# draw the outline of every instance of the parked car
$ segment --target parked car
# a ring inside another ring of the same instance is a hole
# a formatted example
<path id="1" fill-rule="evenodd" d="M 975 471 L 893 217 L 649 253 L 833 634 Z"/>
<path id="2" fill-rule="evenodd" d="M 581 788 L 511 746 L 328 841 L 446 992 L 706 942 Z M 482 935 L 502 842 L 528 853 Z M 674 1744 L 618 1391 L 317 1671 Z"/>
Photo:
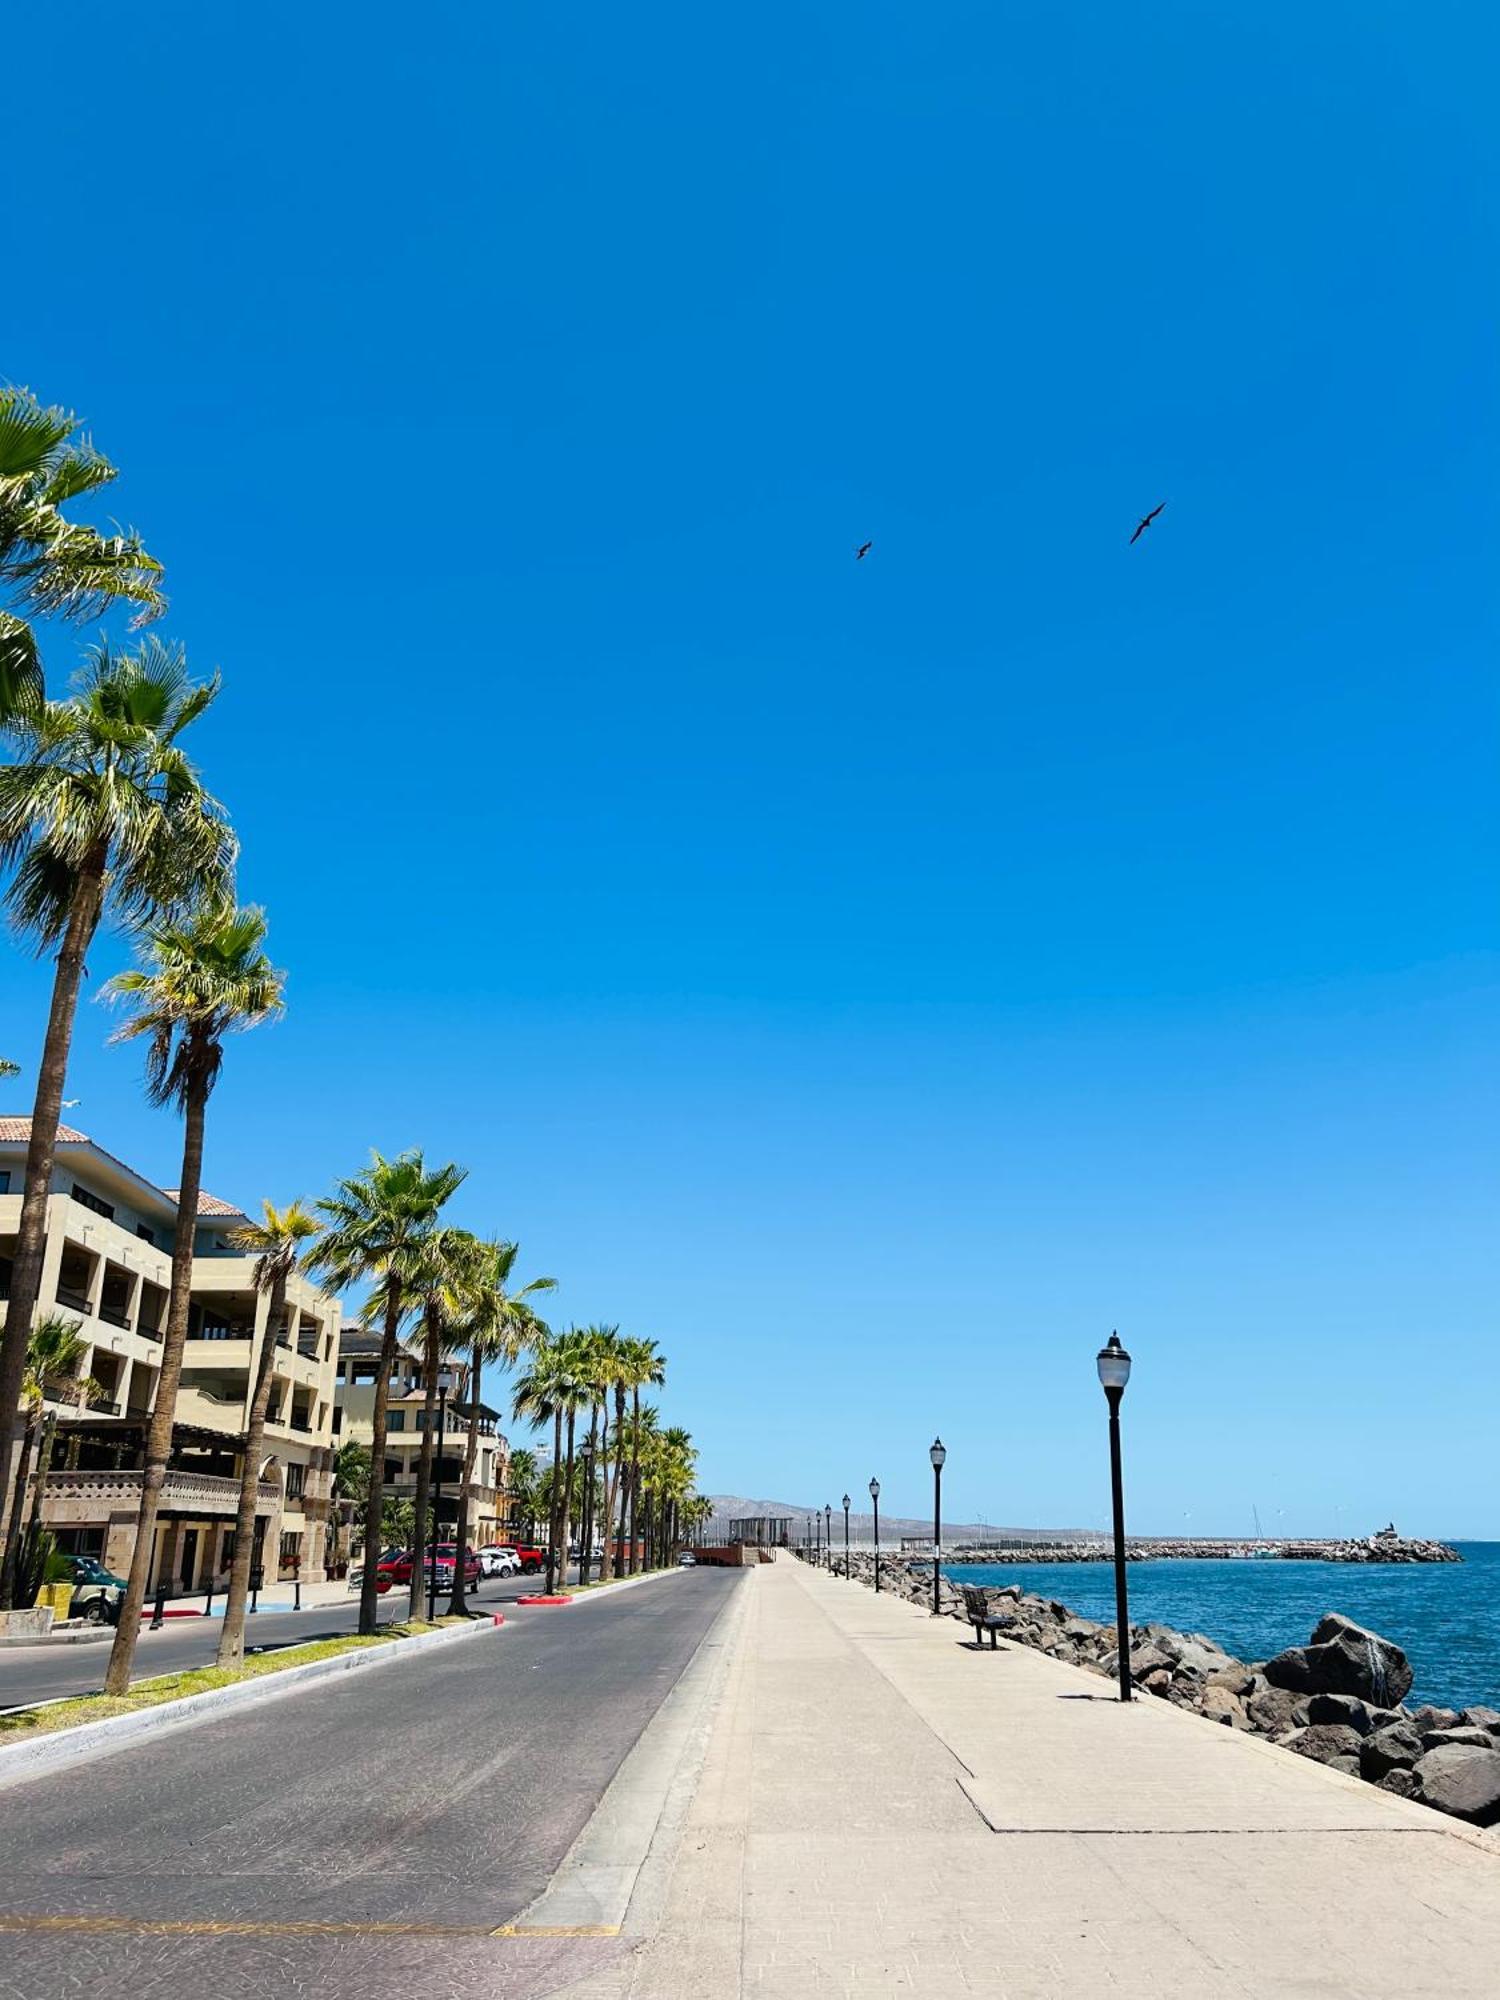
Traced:
<path id="1" fill-rule="evenodd" d="M 94 1624 L 117 1623 L 127 1587 L 126 1581 L 105 1570 L 92 1556 L 67 1555 L 73 1589 L 69 1615 Z"/>
<path id="2" fill-rule="evenodd" d="M 514 1546 L 491 1544 L 480 1548 L 477 1553 L 481 1571 L 486 1576 L 506 1577 L 520 1574 L 522 1566 L 519 1553 Z"/>
<path id="3" fill-rule="evenodd" d="M 528 1544 L 514 1545 L 514 1551 L 519 1561 L 521 1574 L 534 1574 L 543 1569 L 546 1561 L 546 1552 L 541 1546 Z"/>
<path id="4" fill-rule="evenodd" d="M 677 1559 L 679 1567 L 696 1567 L 697 1563 L 695 1554 L 690 1551 L 683 1551 Z"/>
<path id="5" fill-rule="evenodd" d="M 404 1550 L 391 1559 L 382 1559 L 377 1571 L 377 1578 L 384 1577 L 391 1584 L 410 1584 L 415 1561 L 414 1550 Z M 442 1543 L 428 1550 L 423 1569 L 430 1571 L 435 1565 L 438 1582 L 451 1584 L 456 1556 L 456 1544 Z M 481 1570 L 476 1553 L 471 1546 L 465 1552 L 465 1587 L 479 1583 Z"/>

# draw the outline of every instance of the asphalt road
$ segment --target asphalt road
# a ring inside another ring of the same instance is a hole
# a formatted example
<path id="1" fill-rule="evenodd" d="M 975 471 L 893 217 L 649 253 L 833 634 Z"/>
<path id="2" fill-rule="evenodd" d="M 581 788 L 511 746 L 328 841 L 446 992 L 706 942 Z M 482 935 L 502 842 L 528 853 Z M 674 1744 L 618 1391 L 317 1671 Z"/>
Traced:
<path id="1" fill-rule="evenodd" d="M 109 1638 L 81 1644 L 53 1644 L 0 1650 L 0 1710 L 101 1690 L 110 1650 Z M 169 1618 L 159 1631 L 142 1630 L 136 1653 L 132 1681 L 213 1663 L 222 1627 L 220 1618 Z M 277 1647 L 351 1633 L 358 1628 L 358 1592 L 351 1592 L 348 1601 L 295 1613 L 259 1612 L 246 1620 L 246 1648 Z M 521 1595 L 544 1588 L 544 1577 L 530 1577 L 483 1580 L 470 1600 L 483 1609 L 501 1608 Z M 398 1622 L 406 1616 L 408 1595 L 400 1586 L 378 1600 L 379 1623 Z M 447 1592 L 439 1593 L 438 1612 L 446 1610 Z M 576 1564 L 569 1571 L 570 1580 L 577 1578 Z"/>
<path id="2" fill-rule="evenodd" d="M 580 1979 L 627 1948 L 619 1938 L 491 1938 L 543 1889 L 626 1755 L 745 1576 L 703 1566 L 565 1608 L 521 1608 L 474 1639 L 283 1697 L 0 1793 L 0 1991 L 10 2000 L 57 2000 L 66 1995 L 173 1995 L 175 2000 L 271 2000 L 272 1995 L 539 1997 Z"/>

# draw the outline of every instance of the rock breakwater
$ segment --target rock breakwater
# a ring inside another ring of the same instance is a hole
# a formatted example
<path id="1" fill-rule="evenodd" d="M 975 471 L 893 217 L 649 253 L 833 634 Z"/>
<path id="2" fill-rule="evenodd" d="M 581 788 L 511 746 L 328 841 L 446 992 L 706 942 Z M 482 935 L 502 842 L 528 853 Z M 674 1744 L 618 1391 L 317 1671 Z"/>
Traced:
<path id="1" fill-rule="evenodd" d="M 1457 1550 L 1440 1542 L 1402 1537 L 1386 1532 L 1365 1538 L 1262 1541 L 1223 1539 L 1130 1539 L 1126 1545 L 1127 1561 L 1240 1559 L 1322 1561 L 1356 1564 L 1458 1563 L 1464 1560 Z M 945 1560 L 953 1563 L 1062 1564 L 1112 1561 L 1112 1545 L 1105 1541 L 1075 1540 L 1056 1544 L 1025 1543 L 955 1547 L 945 1553 Z"/>
<path id="2" fill-rule="evenodd" d="M 1409 1710 L 1404 1704 L 1412 1685 L 1412 1670 L 1400 1646 L 1338 1614 L 1321 1618 L 1305 1646 L 1290 1647 L 1266 1661 L 1240 1661 L 1206 1636 L 1152 1623 L 1129 1629 L 1129 1667 L 1134 1687 L 1228 1727 L 1244 1730 L 1397 1794 L 1483 1827 L 1500 1826 L 1500 1709 L 1475 1706 L 1460 1711 L 1428 1705 Z M 1080 1617 L 1063 1603 L 1025 1591 L 1020 1585 L 960 1586 L 943 1577 L 938 1590 L 944 1614 L 966 1620 L 971 1600 L 1004 1620 L 1000 1641 L 1029 1646 L 1067 1663 L 1115 1680 L 1119 1663 L 1117 1627 Z M 932 1602 L 932 1562 L 881 1557 L 881 1590 L 925 1607 Z M 874 1557 L 855 1553 L 849 1564 L 854 1581 L 873 1586 Z M 841 1555 L 832 1564 L 836 1575 L 845 1571 Z"/>

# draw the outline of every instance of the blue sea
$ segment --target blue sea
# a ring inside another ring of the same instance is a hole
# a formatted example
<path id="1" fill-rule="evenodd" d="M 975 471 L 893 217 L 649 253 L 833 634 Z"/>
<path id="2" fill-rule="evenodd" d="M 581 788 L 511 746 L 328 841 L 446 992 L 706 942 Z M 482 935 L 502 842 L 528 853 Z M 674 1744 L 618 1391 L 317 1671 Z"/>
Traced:
<path id="1" fill-rule="evenodd" d="M 1410 1703 L 1431 1702 L 1457 1708 L 1480 1703 L 1500 1708 L 1500 1542 L 1453 1543 L 1464 1558 L 1463 1564 L 1368 1566 L 1281 1560 L 1162 1560 L 1131 1563 L 1128 1572 L 1131 1623 L 1157 1622 L 1206 1635 L 1241 1659 L 1261 1660 L 1289 1645 L 1305 1643 L 1325 1612 L 1339 1611 L 1403 1647 L 1415 1675 Z M 945 1565 L 945 1573 L 955 1581 L 987 1584 L 1016 1583 L 1101 1623 L 1114 1623 L 1113 1566 L 1105 1563 Z"/>

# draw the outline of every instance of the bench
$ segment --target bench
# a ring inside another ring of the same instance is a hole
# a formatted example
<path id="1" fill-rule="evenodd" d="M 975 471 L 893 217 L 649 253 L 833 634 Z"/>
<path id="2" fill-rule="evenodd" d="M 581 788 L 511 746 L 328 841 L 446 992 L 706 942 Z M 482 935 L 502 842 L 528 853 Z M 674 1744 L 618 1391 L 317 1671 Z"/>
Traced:
<path id="1" fill-rule="evenodd" d="M 985 1633 L 989 1635 L 991 1649 L 998 1649 L 997 1633 L 1014 1623 L 1011 1614 L 992 1608 L 987 1591 L 983 1587 L 971 1585 L 961 1585 L 967 1622 L 978 1633 L 978 1644 L 982 1647 Z"/>

